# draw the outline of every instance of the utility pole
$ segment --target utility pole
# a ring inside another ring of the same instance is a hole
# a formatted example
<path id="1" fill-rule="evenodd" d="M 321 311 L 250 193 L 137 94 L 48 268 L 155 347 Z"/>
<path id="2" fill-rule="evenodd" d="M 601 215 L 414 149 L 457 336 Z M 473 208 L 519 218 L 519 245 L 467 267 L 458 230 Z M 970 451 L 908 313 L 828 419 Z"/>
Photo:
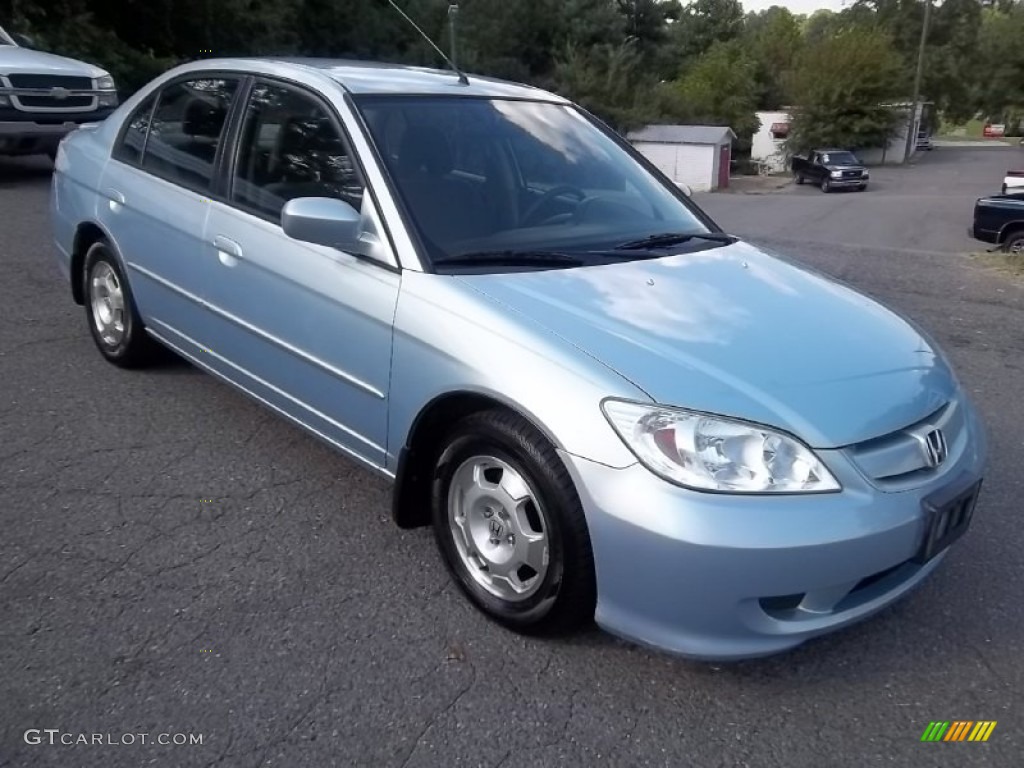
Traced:
<path id="1" fill-rule="evenodd" d="M 457 1 L 448 5 L 449 36 L 450 34 L 450 57 L 454 68 L 458 69 L 457 58 L 456 29 L 456 19 L 459 9 Z"/>
<path id="2" fill-rule="evenodd" d="M 913 89 L 913 94 L 907 128 L 904 162 L 908 162 L 911 154 L 911 148 L 916 144 L 917 132 L 915 124 L 918 107 L 924 60 L 931 8 L 931 0 L 925 0 L 924 17 L 921 32 L 917 63 Z"/>

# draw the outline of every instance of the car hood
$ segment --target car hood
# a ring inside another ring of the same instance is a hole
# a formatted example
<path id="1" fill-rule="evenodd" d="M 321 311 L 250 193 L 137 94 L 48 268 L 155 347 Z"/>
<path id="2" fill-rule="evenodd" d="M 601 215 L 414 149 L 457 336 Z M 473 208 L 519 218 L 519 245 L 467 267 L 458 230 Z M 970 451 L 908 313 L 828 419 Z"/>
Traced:
<path id="1" fill-rule="evenodd" d="M 941 353 L 903 318 L 851 289 L 743 242 L 727 246 L 651 260 L 573 269 L 459 276 L 463 281 L 527 322 L 537 323 L 623 376 L 659 403 L 742 418 L 788 430 L 819 449 L 844 446 L 901 429 L 933 413 L 956 393 L 957 382 Z"/>
<path id="2" fill-rule="evenodd" d="M 831 171 L 839 171 L 856 170 L 861 171 L 865 170 L 865 166 L 861 165 L 830 165 L 832 164 L 824 166 Z"/>
<path id="3" fill-rule="evenodd" d="M 0 45 L 0 72 L 7 74 L 42 74 L 65 75 L 96 78 L 107 74 L 104 70 L 93 65 L 62 56 L 20 47 Z"/>

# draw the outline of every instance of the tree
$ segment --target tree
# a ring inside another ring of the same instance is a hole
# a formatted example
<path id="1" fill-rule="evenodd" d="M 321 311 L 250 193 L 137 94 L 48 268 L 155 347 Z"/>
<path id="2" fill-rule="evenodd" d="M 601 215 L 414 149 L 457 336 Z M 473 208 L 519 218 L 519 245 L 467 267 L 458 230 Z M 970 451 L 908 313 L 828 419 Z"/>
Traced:
<path id="1" fill-rule="evenodd" d="M 795 151 L 821 146 L 834 146 L 853 149 L 884 145 L 892 135 L 900 118 L 897 111 L 885 105 L 900 96 L 903 60 L 893 49 L 891 38 L 879 30 L 854 26 L 809 46 L 798 56 L 794 70 L 789 79 L 789 95 L 794 108 L 789 146 Z"/>
<path id="2" fill-rule="evenodd" d="M 691 122 L 730 126 L 738 136 L 737 147 L 741 151 L 750 145 L 753 135 L 759 128 L 759 122 L 755 113 L 757 99 L 756 64 L 746 51 L 746 46 L 739 40 L 715 43 L 688 71 L 677 85 L 681 103 Z"/>
<path id="3" fill-rule="evenodd" d="M 787 74 L 792 68 L 794 60 L 803 46 L 803 38 L 800 20 L 787 9 L 777 6 L 773 6 L 763 12 L 747 14 L 743 39 L 754 65 L 757 107 L 761 109 L 778 109 L 784 105 L 785 97 L 783 83 Z"/>
<path id="4" fill-rule="evenodd" d="M 987 116 L 1000 120 L 1015 121 L 1024 109 L 1024 50 L 1021 46 L 1021 41 L 1024 37 L 1024 5 L 1016 4 L 1006 12 L 991 8 L 985 11 L 979 35 L 979 53 L 975 67 L 972 105 Z"/>
<path id="5" fill-rule="evenodd" d="M 557 60 L 554 77 L 556 90 L 595 114 L 614 128 L 623 133 L 649 122 L 652 114 L 640 106 L 650 86 L 643 82 L 641 56 L 634 41 L 628 41 L 616 46 L 594 46 L 586 50 L 568 43 Z"/>
<path id="6" fill-rule="evenodd" d="M 742 6 L 739 0 L 695 0 L 682 8 L 677 22 L 673 24 L 669 35 L 671 52 L 674 57 L 675 73 L 680 72 L 682 68 L 710 49 L 715 43 L 728 41 L 739 37 L 743 31 L 744 16 Z"/>

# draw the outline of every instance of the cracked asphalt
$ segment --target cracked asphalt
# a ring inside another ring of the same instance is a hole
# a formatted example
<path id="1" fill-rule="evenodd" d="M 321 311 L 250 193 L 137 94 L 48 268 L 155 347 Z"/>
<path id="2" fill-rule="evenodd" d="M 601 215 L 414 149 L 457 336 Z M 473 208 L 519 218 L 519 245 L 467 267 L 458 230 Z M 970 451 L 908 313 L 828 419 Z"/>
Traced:
<path id="1" fill-rule="evenodd" d="M 1024 631 L 1020 461 L 1024 447 L 1024 283 L 962 254 L 975 246 L 964 235 L 974 197 L 995 189 L 1018 151 L 939 149 L 911 169 L 881 169 L 864 195 L 828 195 L 799 187 L 764 196 L 719 194 L 699 198 L 720 224 L 863 288 L 920 323 L 945 345 L 988 422 L 993 457 L 974 525 L 937 574 L 909 598 L 867 622 L 775 658 L 728 665 L 694 664 L 630 646 L 592 629 L 566 641 L 518 638 L 486 621 L 462 599 L 443 571 L 428 530 L 400 531 L 390 523 L 387 485 L 236 392 L 178 361 L 144 372 L 123 372 L 102 361 L 54 263 L 47 222 L 49 167 L 45 159 L 0 160 L 0 264 L 4 299 L 0 347 L 0 767 L 270 766 L 502 766 L 1018 766 L 1024 749 Z M 26 729 L 56 729 L 69 734 L 202 734 L 202 745 L 27 745 Z M 998 720 L 989 743 L 920 744 L 929 720 Z"/>

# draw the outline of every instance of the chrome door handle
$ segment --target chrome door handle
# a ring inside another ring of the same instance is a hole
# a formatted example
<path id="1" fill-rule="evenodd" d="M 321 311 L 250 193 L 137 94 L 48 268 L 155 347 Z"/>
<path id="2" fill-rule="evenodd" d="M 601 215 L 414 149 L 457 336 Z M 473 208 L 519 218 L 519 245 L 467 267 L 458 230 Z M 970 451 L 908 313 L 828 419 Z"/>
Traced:
<path id="1" fill-rule="evenodd" d="M 237 262 L 242 259 L 242 247 L 236 242 L 223 236 L 218 235 L 214 237 L 213 244 L 217 251 L 219 260 L 226 266 L 234 266 Z"/>
<path id="2" fill-rule="evenodd" d="M 125 205 L 126 201 L 125 195 L 117 189 L 110 188 L 104 191 L 104 195 L 108 198 L 110 209 L 115 212 Z"/>

